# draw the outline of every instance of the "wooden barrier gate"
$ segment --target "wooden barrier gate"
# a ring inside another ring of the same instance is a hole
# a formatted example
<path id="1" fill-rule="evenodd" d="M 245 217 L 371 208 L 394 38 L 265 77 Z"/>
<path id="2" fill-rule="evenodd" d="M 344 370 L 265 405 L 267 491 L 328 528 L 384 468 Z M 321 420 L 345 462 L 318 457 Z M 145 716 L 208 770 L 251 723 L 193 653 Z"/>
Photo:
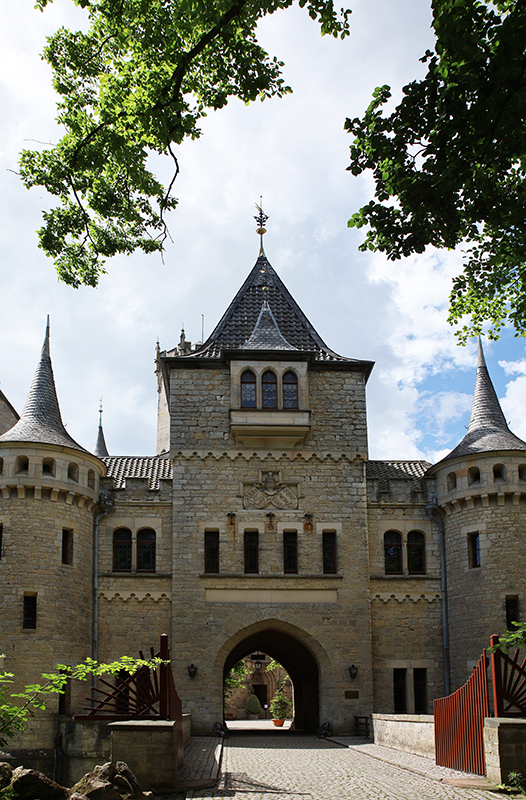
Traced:
<path id="1" fill-rule="evenodd" d="M 464 686 L 449 696 L 433 701 L 435 742 L 435 758 L 436 764 L 481 775 L 486 775 L 484 743 L 484 717 L 489 716 L 489 705 L 487 675 L 488 659 L 484 650 L 474 671 Z"/>

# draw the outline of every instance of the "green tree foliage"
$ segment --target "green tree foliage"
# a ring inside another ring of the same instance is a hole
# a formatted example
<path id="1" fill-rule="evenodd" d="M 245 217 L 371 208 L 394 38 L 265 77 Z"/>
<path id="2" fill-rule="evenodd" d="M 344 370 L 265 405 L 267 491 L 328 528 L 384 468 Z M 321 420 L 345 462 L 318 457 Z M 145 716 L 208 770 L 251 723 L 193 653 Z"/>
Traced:
<path id="1" fill-rule="evenodd" d="M 178 173 L 177 144 L 200 136 L 199 122 L 208 109 L 220 109 L 234 96 L 246 103 L 291 92 L 280 74 L 283 63 L 263 50 L 256 37 L 256 26 L 264 16 L 292 5 L 294 0 L 130 0 L 73 0 L 88 11 L 90 26 L 86 33 L 61 29 L 49 39 L 42 57 L 51 65 L 55 89 L 59 96 L 57 119 L 65 133 L 55 146 L 40 151 L 26 150 L 21 154 L 20 173 L 26 187 L 42 186 L 59 201 L 57 206 L 44 214 L 44 225 L 39 231 L 39 245 L 54 262 L 60 279 L 73 286 L 96 285 L 106 258 L 121 253 L 162 251 L 167 236 L 166 215 L 178 202 L 171 192 Z M 343 38 L 349 33 L 348 10 L 335 11 L 332 0 L 297 0 L 321 26 L 321 33 Z M 173 161 L 173 177 L 165 187 L 146 166 L 150 153 L 166 155 Z M 51 0 L 37 0 L 37 8 L 43 9 Z"/>
<path id="2" fill-rule="evenodd" d="M 352 227 L 370 226 L 362 249 L 382 251 L 392 260 L 424 251 L 427 245 L 443 248 L 465 247 L 464 272 L 454 280 L 450 301 L 450 323 L 462 323 L 458 334 L 462 343 L 489 321 L 491 338 L 497 338 L 502 325 L 509 319 L 519 334 L 526 335 L 526 128 L 524 124 L 526 105 L 526 2 L 522 0 L 433 0 L 433 26 L 436 37 L 435 50 L 421 58 L 428 66 L 426 77 L 403 88 L 403 99 L 391 114 L 384 111 L 390 96 L 389 86 L 378 87 L 363 119 L 348 119 L 344 127 L 354 135 L 349 169 L 354 176 L 371 169 L 376 183 L 375 198 L 353 215 L 348 224 Z"/>
<path id="3" fill-rule="evenodd" d="M 164 662 L 157 657 L 148 661 L 125 656 L 116 661 L 106 664 L 97 662 L 90 658 L 75 666 L 57 665 L 57 673 L 42 673 L 43 683 L 27 684 L 22 691 L 11 693 L 10 690 L 15 680 L 15 674 L 0 669 L 0 746 L 4 746 L 17 732 L 24 730 L 36 711 L 45 709 L 48 696 L 63 693 L 68 680 L 79 680 L 84 681 L 93 676 L 110 675 L 119 675 L 124 671 L 131 675 L 143 666 L 154 670 Z"/>
<path id="4" fill-rule="evenodd" d="M 258 698 L 255 694 L 251 694 L 248 699 L 245 709 L 245 712 L 248 714 L 258 715 L 262 712 L 262 708 L 260 702 Z"/>
<path id="5" fill-rule="evenodd" d="M 508 653 L 510 649 L 519 649 L 526 648 L 526 623 L 512 622 L 513 630 L 508 630 L 499 636 L 499 642 L 495 647 L 489 648 L 490 652 L 499 649 L 506 653 Z"/>
<path id="6" fill-rule="evenodd" d="M 226 705 L 234 690 L 244 685 L 244 680 L 245 676 L 251 674 L 252 670 L 245 661 L 241 660 L 232 668 L 225 678 L 223 691 L 224 705 Z"/>

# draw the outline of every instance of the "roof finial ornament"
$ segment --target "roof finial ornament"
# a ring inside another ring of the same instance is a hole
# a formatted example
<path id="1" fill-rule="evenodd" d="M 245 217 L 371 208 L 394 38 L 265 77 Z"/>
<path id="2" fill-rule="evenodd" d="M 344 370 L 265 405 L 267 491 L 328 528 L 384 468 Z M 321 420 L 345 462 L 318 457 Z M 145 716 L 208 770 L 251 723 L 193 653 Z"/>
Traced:
<path id="1" fill-rule="evenodd" d="M 260 203 L 261 205 L 255 204 L 256 208 L 259 212 L 257 216 L 253 217 L 256 221 L 258 226 L 256 231 L 260 236 L 260 247 L 259 256 L 265 256 L 264 248 L 263 243 L 263 236 L 266 232 L 265 226 L 269 216 L 265 214 L 262 208 L 262 200 L 262 196 L 260 196 Z"/>
<path id="2" fill-rule="evenodd" d="M 102 420 L 103 404 L 103 400 L 102 395 L 100 399 L 99 412 L 99 428 L 103 427 L 102 426 Z"/>

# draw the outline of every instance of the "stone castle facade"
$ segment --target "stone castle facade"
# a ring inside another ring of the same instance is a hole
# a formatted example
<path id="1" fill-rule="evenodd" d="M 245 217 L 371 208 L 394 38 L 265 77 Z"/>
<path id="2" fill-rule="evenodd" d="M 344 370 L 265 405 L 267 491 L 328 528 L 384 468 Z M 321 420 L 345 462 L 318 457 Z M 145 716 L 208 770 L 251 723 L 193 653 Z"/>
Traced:
<path id="1" fill-rule="evenodd" d="M 73 441 L 62 424 L 49 353 L 49 330 L 21 418 L 0 395 L 0 590 L 3 611 L 0 626 L 0 651 L 5 654 L 4 668 L 28 684 L 59 663 L 74 664 L 91 655 L 105 662 L 155 646 L 161 633 L 169 633 L 176 684 L 195 733 L 208 733 L 223 716 L 223 680 L 230 667 L 251 653 L 265 653 L 282 664 L 293 682 L 295 727 L 310 732 L 328 720 L 335 732 L 350 732 L 356 716 L 384 713 L 432 713 L 432 700 L 459 687 L 468 677 L 491 633 L 504 631 L 524 603 L 525 565 L 526 444 L 509 432 L 480 350 L 470 425 L 464 440 L 443 461 L 368 461 L 365 386 L 374 363 L 338 355 L 323 342 L 262 252 L 250 274 L 207 341 L 193 347 L 183 337 L 175 349 L 157 352 L 156 367 L 159 400 L 157 456 L 147 457 L 110 456 L 100 426 L 94 454 Z M 39 715 L 15 744 L 26 750 L 51 751 L 58 720 L 82 711 L 87 687 L 80 685 Z"/>

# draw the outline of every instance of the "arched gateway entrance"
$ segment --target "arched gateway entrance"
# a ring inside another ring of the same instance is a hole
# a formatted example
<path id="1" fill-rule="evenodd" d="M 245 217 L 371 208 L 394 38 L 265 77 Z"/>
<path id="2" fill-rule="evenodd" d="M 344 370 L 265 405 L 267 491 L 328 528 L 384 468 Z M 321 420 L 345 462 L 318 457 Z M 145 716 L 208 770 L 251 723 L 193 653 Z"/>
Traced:
<path id="1" fill-rule="evenodd" d="M 225 678 L 232 667 L 243 658 L 253 652 L 264 652 L 280 663 L 288 673 L 293 683 L 294 691 L 294 730 L 315 733 L 319 725 L 319 673 L 317 663 L 312 653 L 299 639 L 277 628 L 269 627 L 246 636 L 234 646 L 225 660 L 223 676 Z"/>

